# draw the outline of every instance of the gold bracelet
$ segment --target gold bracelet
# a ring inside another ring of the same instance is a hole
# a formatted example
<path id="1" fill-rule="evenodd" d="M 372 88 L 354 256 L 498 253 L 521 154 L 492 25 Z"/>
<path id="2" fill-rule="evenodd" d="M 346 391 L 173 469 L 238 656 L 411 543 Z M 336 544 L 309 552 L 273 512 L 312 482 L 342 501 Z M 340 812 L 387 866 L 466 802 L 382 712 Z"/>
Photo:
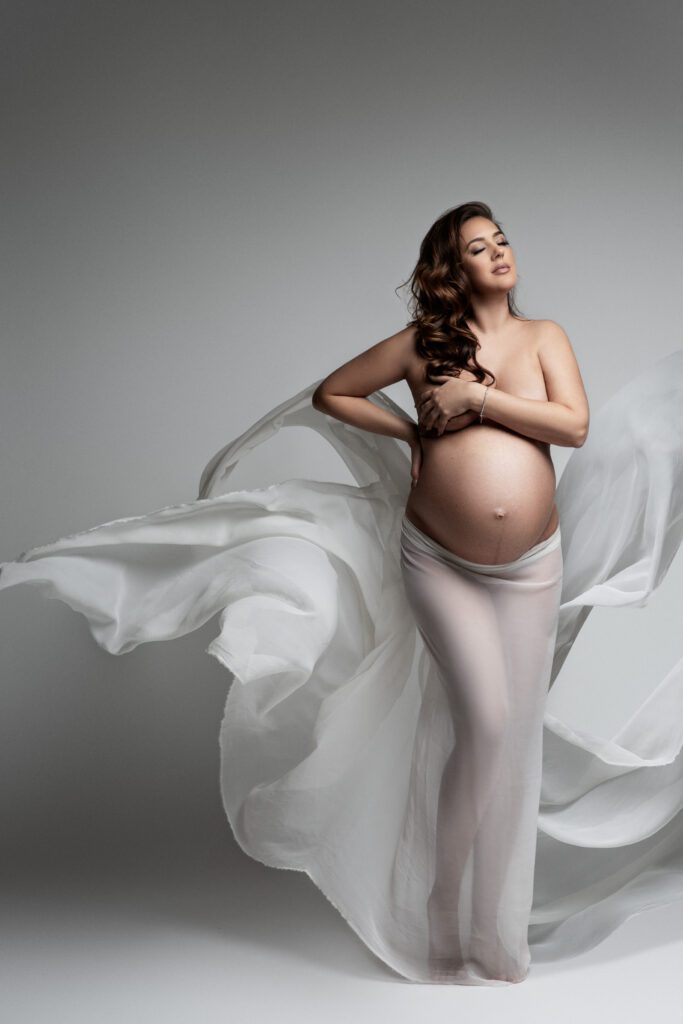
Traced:
<path id="1" fill-rule="evenodd" d="M 484 406 L 487 396 L 488 389 L 490 385 L 485 386 L 485 390 L 480 411 L 479 418 L 480 424 L 483 420 L 483 416 Z"/>

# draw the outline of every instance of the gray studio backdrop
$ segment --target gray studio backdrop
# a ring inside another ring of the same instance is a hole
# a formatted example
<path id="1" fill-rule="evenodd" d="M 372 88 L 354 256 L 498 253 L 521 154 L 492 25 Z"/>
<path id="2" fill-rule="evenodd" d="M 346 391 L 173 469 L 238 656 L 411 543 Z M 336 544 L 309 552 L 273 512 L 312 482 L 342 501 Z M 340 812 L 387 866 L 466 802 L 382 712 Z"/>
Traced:
<path id="1" fill-rule="evenodd" d="M 0 376 L 1 559 L 101 522 L 195 499 L 201 469 L 215 451 L 272 407 L 407 322 L 405 294 L 393 292 L 412 270 L 420 239 L 433 219 L 451 205 L 478 198 L 490 203 L 515 245 L 520 268 L 519 305 L 527 315 L 561 322 L 573 340 L 593 409 L 651 362 L 680 346 L 681 214 L 680 5 L 676 2 L 292 2 L 59 2 L 2 4 L 0 91 L 2 98 L 2 366 Z M 230 676 L 203 651 L 218 630 L 215 620 L 191 636 L 114 658 L 97 647 L 80 615 L 19 587 L 0 595 L 3 853 L 20 865 L 66 861 L 77 868 L 93 858 L 204 846 L 236 853 L 220 802 L 217 735 Z M 553 693 L 558 708 L 570 689 L 609 722 L 611 689 L 628 686 L 636 699 L 651 671 L 661 677 L 675 658 L 680 557 L 649 608 L 591 615 Z M 295 433 L 280 437 L 234 475 L 234 487 L 246 487 L 265 466 L 274 482 L 288 475 L 348 480 L 318 437 Z M 396 385 L 389 394 L 410 410 L 408 388 Z M 570 451 L 553 448 L 558 477 Z"/>

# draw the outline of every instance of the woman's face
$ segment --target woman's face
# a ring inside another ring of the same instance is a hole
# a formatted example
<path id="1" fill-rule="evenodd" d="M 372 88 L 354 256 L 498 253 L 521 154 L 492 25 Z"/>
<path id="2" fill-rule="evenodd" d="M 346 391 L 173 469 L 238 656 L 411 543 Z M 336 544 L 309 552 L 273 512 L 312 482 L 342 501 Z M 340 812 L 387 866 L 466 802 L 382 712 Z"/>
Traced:
<path id="1" fill-rule="evenodd" d="M 483 217 L 475 217 L 466 221 L 461 228 L 460 243 L 463 269 L 470 280 L 474 293 L 508 292 L 516 284 L 517 274 L 514 254 L 505 234 L 499 229 L 495 223 Z"/>

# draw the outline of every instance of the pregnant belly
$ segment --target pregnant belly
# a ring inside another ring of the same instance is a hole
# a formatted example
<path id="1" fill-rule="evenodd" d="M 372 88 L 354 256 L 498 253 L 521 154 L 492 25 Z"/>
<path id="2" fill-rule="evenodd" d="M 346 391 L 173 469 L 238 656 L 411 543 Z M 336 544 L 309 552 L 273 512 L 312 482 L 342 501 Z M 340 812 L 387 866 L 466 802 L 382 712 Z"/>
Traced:
<path id="1" fill-rule="evenodd" d="M 531 440 L 497 426 L 477 424 L 459 431 L 433 438 L 423 438 L 423 459 L 418 481 L 411 492 L 405 509 L 406 517 L 420 529 L 449 550 L 472 561 L 490 564 L 512 561 L 553 532 L 560 521 L 554 503 L 556 483 L 554 468 L 548 449 Z"/>

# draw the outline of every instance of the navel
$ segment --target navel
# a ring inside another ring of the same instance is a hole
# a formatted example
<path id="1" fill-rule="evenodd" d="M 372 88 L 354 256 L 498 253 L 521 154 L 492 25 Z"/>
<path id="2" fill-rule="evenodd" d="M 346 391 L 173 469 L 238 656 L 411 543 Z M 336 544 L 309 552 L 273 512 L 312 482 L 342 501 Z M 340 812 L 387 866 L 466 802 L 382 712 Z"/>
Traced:
<path id="1" fill-rule="evenodd" d="M 497 519 L 502 519 L 506 514 L 506 510 L 501 507 L 497 507 L 493 509 L 494 515 Z"/>

